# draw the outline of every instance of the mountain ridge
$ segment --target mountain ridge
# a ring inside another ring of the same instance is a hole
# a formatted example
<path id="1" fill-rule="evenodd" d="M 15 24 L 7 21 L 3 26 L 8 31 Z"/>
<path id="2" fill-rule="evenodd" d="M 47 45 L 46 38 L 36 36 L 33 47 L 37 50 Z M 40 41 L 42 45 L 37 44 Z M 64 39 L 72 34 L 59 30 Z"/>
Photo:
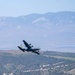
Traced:
<path id="1" fill-rule="evenodd" d="M 75 12 L 70 12 L 66 11 L 64 12 L 65 11 L 61 12 L 51 13 L 50 12 L 43 14 L 30 14 L 25 16 L 13 17 L 0 17 L 0 35 L 1 35 L 0 39 L 1 37 L 0 42 L 0 47 L 1 45 L 0 49 L 17 49 L 17 45 L 21 45 L 19 44 L 23 42 L 21 40 L 25 39 L 26 40 L 30 43 L 34 43 L 32 44 L 36 47 L 38 47 L 38 46 L 42 48 L 42 50 L 46 50 L 61 51 L 68 51 L 72 52 L 70 51 L 74 52 L 75 46 L 75 35 L 74 37 L 75 31 Z"/>

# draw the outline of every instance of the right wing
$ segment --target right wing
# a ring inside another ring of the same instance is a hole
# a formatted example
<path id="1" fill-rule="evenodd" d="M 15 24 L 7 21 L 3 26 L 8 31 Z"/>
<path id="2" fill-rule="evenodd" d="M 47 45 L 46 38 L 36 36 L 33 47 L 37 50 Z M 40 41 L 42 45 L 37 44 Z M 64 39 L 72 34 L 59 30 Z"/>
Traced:
<path id="1" fill-rule="evenodd" d="M 29 45 L 31 44 L 28 44 L 24 39 L 23 42 L 28 49 L 32 48 L 33 47 Z"/>

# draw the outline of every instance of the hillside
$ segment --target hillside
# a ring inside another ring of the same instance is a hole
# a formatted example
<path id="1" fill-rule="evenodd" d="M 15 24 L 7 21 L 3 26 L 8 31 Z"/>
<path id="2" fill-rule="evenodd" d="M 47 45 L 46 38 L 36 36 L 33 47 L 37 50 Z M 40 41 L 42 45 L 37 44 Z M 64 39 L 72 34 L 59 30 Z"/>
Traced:
<path id="1" fill-rule="evenodd" d="M 39 75 L 74 75 L 75 73 L 75 53 L 68 53 L 56 52 L 50 51 L 40 52 L 40 55 L 38 55 L 31 53 L 24 53 L 18 50 L 12 50 L 8 51 L 6 50 L 4 51 L 0 51 L 0 75 L 7 74 L 5 75 L 10 75 L 8 74 L 13 75 L 36 75 L 34 74 Z M 62 58 L 59 58 L 60 57 Z"/>

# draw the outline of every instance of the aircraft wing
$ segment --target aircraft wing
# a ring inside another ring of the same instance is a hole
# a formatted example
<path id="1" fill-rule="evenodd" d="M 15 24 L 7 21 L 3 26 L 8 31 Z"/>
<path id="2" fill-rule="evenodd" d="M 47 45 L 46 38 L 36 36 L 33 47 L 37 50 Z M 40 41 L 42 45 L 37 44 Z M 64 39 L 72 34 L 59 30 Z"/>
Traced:
<path id="1" fill-rule="evenodd" d="M 21 51 L 25 52 L 25 49 L 24 49 L 19 46 L 18 47 Z"/>
<path id="2" fill-rule="evenodd" d="M 32 48 L 24 39 L 23 41 L 25 45 L 28 49 Z"/>

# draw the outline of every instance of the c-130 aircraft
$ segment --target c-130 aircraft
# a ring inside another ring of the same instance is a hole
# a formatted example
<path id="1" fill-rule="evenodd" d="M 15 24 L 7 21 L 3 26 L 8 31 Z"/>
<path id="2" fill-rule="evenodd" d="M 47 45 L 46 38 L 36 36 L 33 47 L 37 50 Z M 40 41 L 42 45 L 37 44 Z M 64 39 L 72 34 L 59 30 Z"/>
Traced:
<path id="1" fill-rule="evenodd" d="M 26 52 L 24 51 L 31 52 L 35 53 L 39 55 L 40 54 L 39 51 L 41 49 L 37 48 L 31 48 L 34 47 L 30 45 L 32 44 L 28 44 L 24 39 L 23 42 L 27 49 L 23 48 L 19 46 L 18 47 L 21 51 Z"/>

